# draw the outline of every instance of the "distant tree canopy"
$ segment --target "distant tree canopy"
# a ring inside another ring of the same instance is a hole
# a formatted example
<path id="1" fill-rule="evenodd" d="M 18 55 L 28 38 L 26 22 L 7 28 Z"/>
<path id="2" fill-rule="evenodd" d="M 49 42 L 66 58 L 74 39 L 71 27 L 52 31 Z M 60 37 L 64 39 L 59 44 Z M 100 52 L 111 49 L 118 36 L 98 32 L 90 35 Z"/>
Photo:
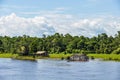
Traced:
<path id="1" fill-rule="evenodd" d="M 72 36 L 69 34 L 64 35 L 62 34 L 56 33 L 53 35 L 49 36 L 43 35 L 43 37 L 41 38 L 35 37 L 31 37 L 26 35 L 15 37 L 4 36 L 0 36 L 0 53 L 16 53 L 26 55 L 32 54 L 38 51 L 48 51 L 50 53 L 83 53 L 81 52 L 90 53 L 104 53 L 108 54 L 112 53 L 116 54 L 120 54 L 120 31 L 117 32 L 119 33 L 114 36 L 116 37 L 109 36 L 105 33 L 100 34 L 91 38 L 82 36 Z"/>

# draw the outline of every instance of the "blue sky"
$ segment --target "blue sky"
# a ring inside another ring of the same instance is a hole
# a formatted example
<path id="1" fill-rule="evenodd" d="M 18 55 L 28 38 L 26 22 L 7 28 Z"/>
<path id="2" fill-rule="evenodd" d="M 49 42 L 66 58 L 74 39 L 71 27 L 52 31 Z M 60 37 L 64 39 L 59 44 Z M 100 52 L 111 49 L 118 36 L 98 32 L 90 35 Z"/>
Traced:
<path id="1" fill-rule="evenodd" d="M 48 11 L 54 11 L 54 10 L 59 8 L 60 9 L 61 7 L 61 10 L 64 10 L 60 12 L 59 10 L 59 13 L 66 14 L 80 15 L 84 16 L 83 15 L 87 16 L 96 15 L 101 15 L 103 14 L 108 15 L 112 15 L 119 16 L 120 12 L 120 1 L 118 0 L 0 0 L 1 9 L 0 11 L 1 15 L 7 15 L 14 12 L 15 13 L 22 16 L 24 16 L 26 15 L 21 13 L 26 12 L 26 13 L 30 12 L 34 12 L 34 13 L 45 11 L 43 12 Z M 35 16 L 39 14 L 31 14 L 30 16 L 30 13 L 28 17 Z"/>
<path id="2" fill-rule="evenodd" d="M 1 30 L 0 35 L 6 35 L 13 36 L 26 34 L 31 36 L 41 36 L 37 34 L 40 32 L 38 31 L 42 32 L 39 34 L 43 35 L 42 34 L 50 35 L 55 33 L 56 32 L 62 33 L 64 34 L 69 33 L 73 35 L 79 35 L 92 36 L 96 36 L 96 35 L 104 32 L 108 34 L 108 35 L 112 35 L 116 34 L 117 30 L 120 30 L 119 17 L 120 19 L 120 0 L 0 0 L 0 28 Z M 8 27 L 9 28 L 12 30 L 17 30 L 12 32 L 12 33 L 8 31 Z M 26 26 L 26 27 L 27 28 L 17 26 L 20 24 Z M 113 30 L 111 29 L 116 29 L 110 33 L 109 34 L 109 30 Z M 19 28 L 23 29 L 24 28 L 24 31 L 19 31 Z M 77 33 L 75 33 L 69 29 L 71 28 Z M 12 21 L 13 19 L 14 23 L 10 22 L 11 19 Z M 30 34 L 28 34 L 28 31 L 31 31 Z M 31 27 L 31 25 L 34 26 L 36 27 Z M 12 25 L 10 26 L 5 26 L 7 25 Z M 38 30 L 35 29 L 37 28 Z M 24 21 L 23 19 L 24 17 Z"/>

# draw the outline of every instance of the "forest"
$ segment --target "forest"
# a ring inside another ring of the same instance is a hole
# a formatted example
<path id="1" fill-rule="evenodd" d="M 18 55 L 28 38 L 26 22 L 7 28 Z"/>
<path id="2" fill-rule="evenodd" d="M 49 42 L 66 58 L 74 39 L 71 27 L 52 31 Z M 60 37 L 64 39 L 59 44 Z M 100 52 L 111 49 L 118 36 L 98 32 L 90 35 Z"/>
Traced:
<path id="1" fill-rule="evenodd" d="M 50 53 L 54 54 L 54 53 L 58 54 L 65 53 L 63 54 L 72 53 L 70 54 L 79 53 L 83 53 L 90 54 L 88 53 L 99 54 L 120 54 L 120 31 L 118 31 L 117 34 L 115 34 L 114 38 L 113 36 L 109 36 L 105 33 L 99 34 L 98 36 L 90 37 L 92 38 L 81 36 L 72 36 L 69 34 L 65 34 L 65 35 L 57 33 L 56 33 L 53 35 L 48 36 L 44 35 L 41 37 L 31 37 L 26 35 L 20 36 L 11 37 L 7 36 L 0 36 L 0 53 L 9 53 L 18 54 L 29 55 L 34 53 L 38 51 L 48 51 L 48 53 Z"/>

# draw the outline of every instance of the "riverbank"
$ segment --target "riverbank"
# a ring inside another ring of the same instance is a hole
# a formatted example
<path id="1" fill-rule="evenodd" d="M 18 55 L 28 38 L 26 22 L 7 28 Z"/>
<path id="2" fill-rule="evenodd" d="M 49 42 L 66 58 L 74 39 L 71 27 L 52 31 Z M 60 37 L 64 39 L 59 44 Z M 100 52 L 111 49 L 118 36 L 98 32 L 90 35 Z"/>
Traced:
<path id="1" fill-rule="evenodd" d="M 100 58 L 104 60 L 111 60 L 116 61 L 120 61 L 120 54 L 87 54 L 90 59 L 92 57 L 98 59 L 96 58 Z M 61 57 L 66 58 L 68 58 L 66 57 L 73 55 L 71 54 L 50 54 L 50 58 L 63 58 Z"/>
<path id="2" fill-rule="evenodd" d="M 36 59 L 31 56 L 19 56 L 18 54 L 6 53 L 1 53 L 0 56 L 0 58 L 9 58 L 21 60 L 30 60 L 34 61 Z"/>
<path id="3" fill-rule="evenodd" d="M 36 59 L 47 58 L 48 58 L 48 57 L 35 57 L 35 58 L 32 56 L 19 56 L 18 54 L 4 53 L 2 54 L 0 54 L 0 58 L 9 58 L 21 60 L 30 60 L 35 61 Z M 118 54 L 88 54 L 89 58 L 93 57 L 96 58 L 100 58 L 104 60 L 111 60 L 116 61 L 120 61 L 120 55 Z M 60 53 L 62 54 L 50 54 L 49 53 L 49 58 L 59 58 L 57 59 L 65 58 L 66 60 L 67 57 L 73 55 L 71 54 L 64 54 Z"/>
<path id="4" fill-rule="evenodd" d="M 88 54 L 89 57 L 100 58 L 104 60 L 110 61 L 108 60 L 116 61 L 120 61 L 120 54 Z"/>
<path id="5" fill-rule="evenodd" d="M 37 57 L 29 56 L 21 56 L 17 54 L 7 53 L 0 53 L 0 58 L 8 58 L 20 60 L 27 60 L 36 61 L 36 59 L 40 59 L 47 58 L 49 57 L 44 57 L 38 56 L 40 57 L 36 56 Z"/>
<path id="6" fill-rule="evenodd" d="M 0 53 L 0 58 L 11 58 L 17 56 L 18 56 L 18 54 L 6 53 Z"/>
<path id="7" fill-rule="evenodd" d="M 34 58 L 31 56 L 14 56 L 16 57 L 12 57 L 12 59 L 23 60 L 25 60 L 36 61 L 36 58 Z"/>

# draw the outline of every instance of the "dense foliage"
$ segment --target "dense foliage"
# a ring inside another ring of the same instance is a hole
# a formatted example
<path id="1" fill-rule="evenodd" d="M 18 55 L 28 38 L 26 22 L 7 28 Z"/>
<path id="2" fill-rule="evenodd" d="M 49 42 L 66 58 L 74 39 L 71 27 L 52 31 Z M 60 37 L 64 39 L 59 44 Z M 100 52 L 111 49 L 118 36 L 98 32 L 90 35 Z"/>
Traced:
<path id="1" fill-rule="evenodd" d="M 65 53 L 63 54 L 70 53 L 83 53 L 81 52 L 90 53 L 105 53 L 109 54 L 112 53 L 116 54 L 120 54 L 120 31 L 117 32 L 119 33 L 114 36 L 116 37 L 109 36 L 105 33 L 99 34 L 98 36 L 90 38 L 89 37 L 79 36 L 71 36 L 70 34 L 62 35 L 64 34 L 55 33 L 54 35 L 48 36 L 43 35 L 43 37 L 42 38 L 26 36 L 26 35 L 16 37 L 0 36 L 0 53 L 19 53 L 25 55 L 32 54 L 36 52 L 37 51 L 48 51 L 50 53 Z"/>

